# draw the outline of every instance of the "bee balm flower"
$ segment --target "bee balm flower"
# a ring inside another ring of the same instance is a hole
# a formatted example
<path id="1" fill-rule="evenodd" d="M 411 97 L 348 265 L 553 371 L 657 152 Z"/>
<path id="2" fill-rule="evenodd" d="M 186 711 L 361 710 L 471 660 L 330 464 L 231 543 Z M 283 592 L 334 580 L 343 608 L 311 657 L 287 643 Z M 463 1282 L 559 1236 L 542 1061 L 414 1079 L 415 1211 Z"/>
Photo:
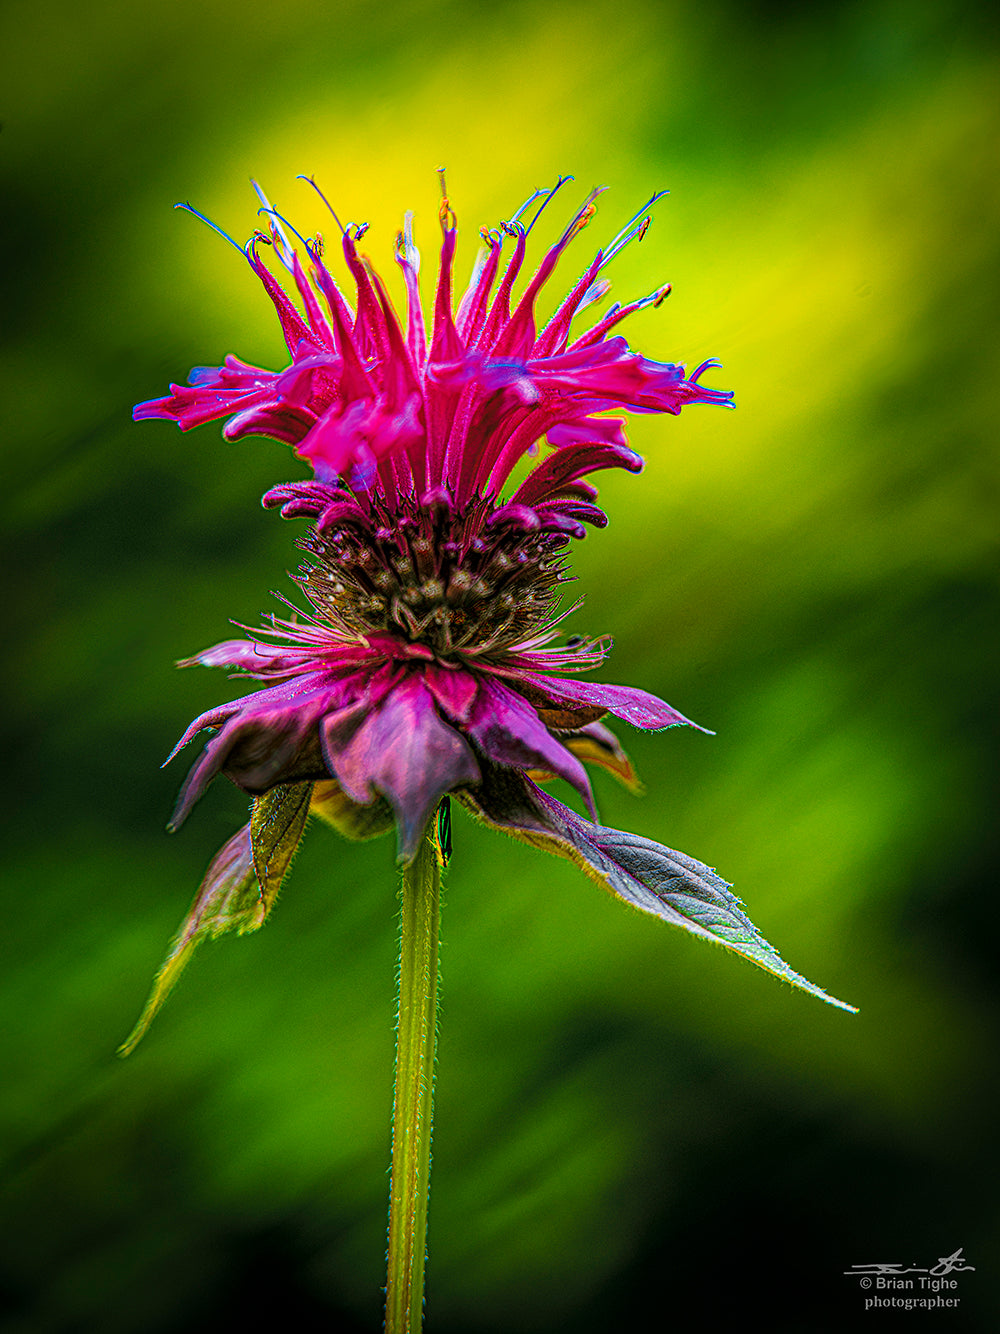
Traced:
<path id="1" fill-rule="evenodd" d="M 609 311 L 583 333 L 570 333 L 576 317 L 608 291 L 602 272 L 623 246 L 644 234 L 656 196 L 594 257 L 544 328 L 536 327 L 535 301 L 571 241 L 593 220 L 599 191 L 592 192 L 514 300 L 534 221 L 555 191 L 539 191 L 499 229 L 482 231 L 483 247 L 456 310 L 452 294 L 457 225 L 446 196 L 441 203 L 441 258 L 429 321 L 419 299 L 419 261 L 409 217 L 395 247 L 408 298 L 404 325 L 360 244 L 365 226 L 341 227 L 341 249 L 354 289 L 350 305 L 325 263 L 320 238 L 293 246 L 289 226 L 260 195 L 270 231 L 256 233 L 242 251 L 276 309 L 291 360 L 283 371 L 266 371 L 229 356 L 219 368 L 198 368 L 166 397 L 138 405 L 134 416 L 174 419 L 183 430 L 224 417 L 226 439 L 262 434 L 290 444 L 314 475 L 270 490 L 263 504 L 314 522 L 299 544 L 306 558 L 296 581 L 309 607 L 186 661 L 229 668 L 259 683 L 257 689 L 194 719 L 176 750 L 207 729 L 212 737 L 184 783 L 173 823 L 178 826 L 211 780 L 221 772 L 256 799 L 251 824 L 216 858 L 173 956 L 180 960 L 200 935 L 260 924 L 311 808 L 353 836 L 396 826 L 400 861 L 409 863 L 434 812 L 451 793 L 483 822 L 568 858 L 626 902 L 722 944 L 829 1000 L 787 967 L 760 937 L 723 880 L 685 855 L 582 818 L 538 785 L 553 775 L 568 781 L 596 816 L 585 762 L 602 764 L 630 783 L 634 777 L 619 743 L 601 720 L 609 714 L 647 731 L 692 723 L 668 704 L 641 689 L 580 679 L 603 662 L 611 641 L 564 638 L 559 600 L 569 541 L 607 523 L 589 476 L 607 468 L 642 469 L 616 412 L 677 414 L 688 404 L 730 405 L 731 394 L 699 383 L 710 361 L 688 375 L 683 365 L 653 361 L 630 349 L 617 327 L 631 312 L 663 300 L 669 287 Z M 282 287 L 259 255 L 261 244 L 271 245 L 288 278 Z M 527 454 L 539 460 L 508 495 L 510 476 Z M 521 221 L 540 198 L 544 201 L 528 225 Z"/>

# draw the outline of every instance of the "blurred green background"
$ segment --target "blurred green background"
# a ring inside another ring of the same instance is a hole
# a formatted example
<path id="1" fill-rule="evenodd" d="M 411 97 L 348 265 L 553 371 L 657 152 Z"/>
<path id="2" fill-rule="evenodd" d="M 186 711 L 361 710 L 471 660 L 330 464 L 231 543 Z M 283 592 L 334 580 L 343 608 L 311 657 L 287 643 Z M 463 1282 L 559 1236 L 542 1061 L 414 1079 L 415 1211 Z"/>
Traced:
<path id="1" fill-rule="evenodd" d="M 304 231 L 325 223 L 299 172 L 314 173 L 343 215 L 372 223 L 367 249 L 393 284 L 392 235 L 412 206 L 428 273 L 437 244 L 435 167 L 446 162 L 466 272 L 478 234 L 563 171 L 578 178 L 545 218 L 551 236 L 592 183 L 612 186 L 554 286 L 555 296 L 654 189 L 670 188 L 646 239 L 615 262 L 615 296 L 624 300 L 671 280 L 674 296 L 625 327 L 632 345 L 661 360 L 723 359 L 707 383 L 735 389 L 739 408 L 633 422 L 647 472 L 602 483 L 612 525 L 573 553 L 587 603 L 574 628 L 617 637 L 605 679 L 644 685 L 717 732 L 625 736 L 649 790 L 640 801 L 597 776 L 602 817 L 716 864 L 793 967 L 862 1010 L 852 1019 L 606 898 L 572 868 L 457 820 L 444 923 L 443 995 L 428 1286 L 430 1332 L 731 1328 L 751 1310 L 774 1331 L 841 1331 L 869 1318 L 846 1268 L 873 1260 L 927 1266 L 962 1245 L 970 1265 L 946 1328 L 997 1329 L 996 1054 L 993 645 L 996 529 L 997 41 L 987 5 L 897 0 L 787 7 L 770 0 L 468 5 L 425 0 L 400 5 L 64 2 L 8 5 L 2 30 L 5 269 L 3 506 L 8 547 L 5 892 L 0 1042 L 3 1075 L 0 1285 L 6 1331 L 168 1334 L 263 1318 L 284 1329 L 380 1328 L 394 1015 L 395 891 L 391 841 L 354 846 L 315 828 L 265 931 L 205 947 L 133 1059 L 113 1057 L 211 854 L 245 818 L 245 798 L 220 783 L 176 839 L 162 833 L 184 766 L 157 767 L 188 719 L 233 689 L 224 677 L 170 665 L 276 605 L 297 530 L 257 506 L 266 486 L 303 474 L 282 446 L 129 421 L 131 405 L 229 352 L 272 366 L 285 355 L 271 307 L 233 251 L 172 203 L 187 198 L 242 240 L 255 226 L 251 173 Z"/>

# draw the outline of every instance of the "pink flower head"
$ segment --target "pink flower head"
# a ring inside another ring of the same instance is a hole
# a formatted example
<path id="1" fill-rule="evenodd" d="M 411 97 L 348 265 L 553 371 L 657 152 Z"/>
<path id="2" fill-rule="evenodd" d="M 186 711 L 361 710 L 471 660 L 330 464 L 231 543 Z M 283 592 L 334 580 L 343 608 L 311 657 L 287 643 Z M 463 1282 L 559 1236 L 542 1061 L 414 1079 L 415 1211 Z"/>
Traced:
<path id="1" fill-rule="evenodd" d="M 456 314 L 451 300 L 457 223 L 446 197 L 440 207 L 443 246 L 429 333 L 419 297 L 419 260 L 409 216 L 395 246 L 408 297 L 405 332 L 371 263 L 357 248 L 367 226 L 342 228 L 341 249 L 357 295 L 352 310 L 323 260 L 322 240 L 302 241 L 303 256 L 291 245 L 286 225 L 264 201 L 271 235 L 258 232 L 245 246 L 247 260 L 276 308 L 292 361 L 282 372 L 265 371 L 230 356 L 220 368 L 196 368 L 186 386 L 172 385 L 170 396 L 138 405 L 135 418 L 167 417 L 186 430 L 211 420 L 229 418 L 223 434 L 232 441 L 257 433 L 289 443 L 331 492 L 300 487 L 300 493 L 334 505 L 346 490 L 363 511 L 380 502 L 392 512 L 401 501 L 439 500 L 457 514 L 474 502 L 491 502 L 481 521 L 578 536 L 583 522 L 604 524 L 583 475 L 611 466 L 638 471 L 642 461 L 628 448 L 621 419 L 596 415 L 611 410 L 676 414 L 688 403 L 729 404 L 731 393 L 703 388 L 698 379 L 713 362 L 705 362 L 688 379 L 683 366 L 647 360 L 611 331 L 630 313 L 666 298 L 668 286 L 624 307 L 616 305 L 590 329 L 569 341 L 573 317 L 605 295 L 609 285 L 599 274 L 630 240 L 642 236 L 650 220 L 644 209 L 595 258 L 543 330 L 536 330 L 535 301 L 566 248 L 596 214 L 595 189 L 548 252 L 512 310 L 512 290 L 524 264 L 530 229 L 519 220 L 538 198 L 556 192 L 538 191 L 508 223 L 481 233 L 484 244 Z M 555 451 L 502 506 L 498 496 L 516 464 L 545 437 Z M 271 244 L 299 297 L 299 310 L 261 260 L 257 247 Z M 512 250 L 501 278 L 501 263 L 507 242 Z M 325 527 L 339 523 L 334 511 Z"/>
<path id="2" fill-rule="evenodd" d="M 771 952 L 715 873 L 682 854 L 584 820 L 537 785 L 558 776 L 574 786 L 593 817 L 594 805 L 584 761 L 602 764 L 632 784 L 629 761 L 601 719 L 609 713 L 643 729 L 661 730 L 690 720 L 645 690 L 578 679 L 605 659 L 611 640 L 563 639 L 560 599 L 568 541 L 607 523 L 588 475 L 607 468 L 642 469 L 616 412 L 671 413 L 695 403 L 731 406 L 729 393 L 699 383 L 711 360 L 687 376 L 684 366 L 645 359 L 614 330 L 628 314 L 663 300 L 670 287 L 609 311 L 583 333 L 570 334 L 576 316 L 608 293 L 602 272 L 625 245 L 645 234 L 655 196 L 596 255 L 541 331 L 536 326 L 535 301 L 570 243 L 594 219 L 599 189 L 590 193 L 515 300 L 532 226 L 557 189 L 536 192 L 508 222 L 481 233 L 483 245 L 456 311 L 452 293 L 457 231 L 442 179 L 440 263 L 431 315 L 425 320 L 410 214 L 395 246 L 407 294 L 405 328 L 368 257 L 357 250 L 366 226 L 341 227 L 341 250 L 354 290 L 350 304 L 324 262 L 322 241 L 299 238 L 258 189 L 270 231 L 256 233 L 242 250 L 277 312 L 292 362 L 282 371 L 265 371 L 229 355 L 220 368 L 200 368 L 163 398 L 139 404 L 133 416 L 171 418 L 184 430 L 224 417 L 227 440 L 262 434 L 289 443 L 314 476 L 268 491 L 263 504 L 315 522 L 298 544 L 307 555 L 296 581 L 309 607 L 186 661 L 228 667 L 258 682 L 258 689 L 193 720 L 174 753 L 205 729 L 213 735 L 183 785 L 172 826 L 178 826 L 211 780 L 221 772 L 260 802 L 281 808 L 286 826 L 301 835 L 307 809 L 325 816 L 348 834 L 365 836 L 396 824 L 400 860 L 413 858 L 431 816 L 451 792 L 482 821 L 572 859 L 612 892 L 645 910 L 721 942 L 814 991 Z M 268 905 L 268 857 L 253 822 L 214 862 L 195 906 L 197 931 L 217 931 L 220 901 L 239 930 L 255 924 L 254 892 Z M 509 496 L 502 490 L 525 455 L 539 459 Z M 282 287 L 259 255 L 269 245 L 287 274 Z"/>

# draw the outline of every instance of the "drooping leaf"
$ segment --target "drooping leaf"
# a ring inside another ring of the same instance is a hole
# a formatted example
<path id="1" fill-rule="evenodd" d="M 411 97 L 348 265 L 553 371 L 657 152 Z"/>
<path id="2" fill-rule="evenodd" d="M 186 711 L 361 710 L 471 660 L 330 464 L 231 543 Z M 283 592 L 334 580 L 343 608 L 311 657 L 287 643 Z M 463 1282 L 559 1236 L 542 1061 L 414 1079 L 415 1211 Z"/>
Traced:
<path id="1" fill-rule="evenodd" d="M 119 1050 L 119 1055 L 128 1056 L 141 1040 L 181 974 L 196 946 L 203 940 L 231 932 L 241 934 L 258 929 L 269 913 L 302 835 L 309 807 L 311 783 L 300 783 L 274 789 L 253 801 L 251 821 L 227 842 L 212 861 L 191 906 L 156 977 L 140 1018 Z"/>
<path id="2" fill-rule="evenodd" d="M 778 977 L 839 1008 L 854 1012 L 856 1008 L 831 996 L 791 969 L 757 930 L 728 884 L 712 869 L 690 857 L 635 834 L 595 825 L 579 816 L 517 772 L 484 766 L 483 783 L 460 794 L 460 798 L 476 817 L 540 849 L 567 858 L 599 884 L 630 905 L 704 939 L 720 944 Z"/>

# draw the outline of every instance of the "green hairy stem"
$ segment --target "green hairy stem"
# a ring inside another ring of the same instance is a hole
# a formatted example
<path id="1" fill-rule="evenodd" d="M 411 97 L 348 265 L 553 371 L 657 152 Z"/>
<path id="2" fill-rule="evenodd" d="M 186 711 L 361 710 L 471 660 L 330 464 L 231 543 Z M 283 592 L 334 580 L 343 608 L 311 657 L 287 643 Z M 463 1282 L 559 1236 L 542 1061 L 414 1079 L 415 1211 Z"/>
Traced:
<path id="1" fill-rule="evenodd" d="M 440 898 L 441 875 L 444 861 L 436 817 L 429 822 L 415 859 L 403 869 L 397 1043 L 392 1148 L 385 1334 L 418 1334 L 422 1327 L 437 1011 Z"/>

